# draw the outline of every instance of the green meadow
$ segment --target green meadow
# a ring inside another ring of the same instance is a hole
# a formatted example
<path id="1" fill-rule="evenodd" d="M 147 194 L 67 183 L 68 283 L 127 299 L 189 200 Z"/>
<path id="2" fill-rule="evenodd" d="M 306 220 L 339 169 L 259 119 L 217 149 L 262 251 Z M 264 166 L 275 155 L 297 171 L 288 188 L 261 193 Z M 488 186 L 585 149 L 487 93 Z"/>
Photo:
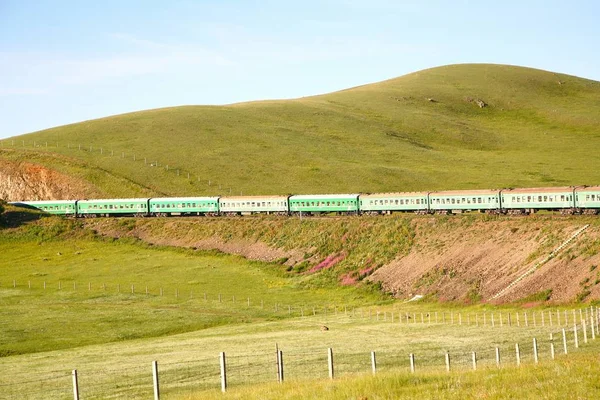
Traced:
<path id="1" fill-rule="evenodd" d="M 501 385 L 514 378 L 540 371 L 539 380 L 552 379 L 554 370 L 568 382 L 580 379 L 575 374 L 590 373 L 584 364 L 572 366 L 569 361 L 596 357 L 598 347 L 587 327 L 588 344 L 579 328 L 580 349 L 576 349 L 571 325 L 590 319 L 591 309 L 520 308 L 516 305 L 501 306 L 395 302 L 369 287 L 343 287 L 322 283 L 317 287 L 306 286 L 303 275 L 289 274 L 282 264 L 252 262 L 236 256 L 169 247 L 152 246 L 132 239 L 111 240 L 98 236 L 75 221 L 50 217 L 5 229 L 0 234 L 0 312 L 0 365 L 8 372 L 0 377 L 1 398 L 68 398 L 72 395 L 71 370 L 78 369 L 81 398 L 149 398 L 152 394 L 151 361 L 158 361 L 162 398 L 186 399 L 223 397 L 219 390 L 219 352 L 226 352 L 229 388 L 227 398 L 360 398 L 359 394 L 380 398 L 447 393 L 458 397 L 475 395 L 494 383 L 477 388 L 477 372 L 472 374 L 472 351 L 476 352 L 478 368 L 490 372 L 490 380 Z M 284 385 L 272 385 L 276 381 L 275 348 L 284 352 Z M 333 348 L 336 380 L 328 382 L 327 348 Z M 534 364 L 532 338 L 537 338 L 541 367 Z M 378 375 L 371 379 L 371 350 L 376 354 Z M 563 354 L 561 328 L 566 328 L 569 355 Z M 410 376 L 408 354 L 415 354 L 417 372 Z M 522 369 L 516 369 L 516 343 L 520 345 Z M 501 352 L 501 371 L 496 371 L 495 347 Z M 558 361 L 550 361 L 550 332 Z M 445 352 L 451 356 L 451 374 L 445 372 Z M 565 393 L 564 385 L 549 393 Z M 520 387 L 514 384 L 512 390 L 519 394 Z"/>

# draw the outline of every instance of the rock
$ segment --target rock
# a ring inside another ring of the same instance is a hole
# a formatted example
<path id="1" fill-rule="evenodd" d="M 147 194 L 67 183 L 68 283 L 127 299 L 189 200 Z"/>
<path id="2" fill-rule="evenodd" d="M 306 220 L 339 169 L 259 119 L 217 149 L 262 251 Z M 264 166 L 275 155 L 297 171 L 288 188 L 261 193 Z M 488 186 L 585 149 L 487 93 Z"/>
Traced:
<path id="1" fill-rule="evenodd" d="M 476 99 L 475 102 L 480 108 L 483 108 L 487 106 L 487 102 L 486 104 L 483 100 L 479 99 Z"/>
<path id="2" fill-rule="evenodd" d="M 319 328 L 323 331 L 327 331 L 330 329 L 326 326 L 324 325 Z"/>
<path id="3" fill-rule="evenodd" d="M 428 98 L 426 99 L 430 102 L 436 103 L 437 101 L 433 98 Z"/>

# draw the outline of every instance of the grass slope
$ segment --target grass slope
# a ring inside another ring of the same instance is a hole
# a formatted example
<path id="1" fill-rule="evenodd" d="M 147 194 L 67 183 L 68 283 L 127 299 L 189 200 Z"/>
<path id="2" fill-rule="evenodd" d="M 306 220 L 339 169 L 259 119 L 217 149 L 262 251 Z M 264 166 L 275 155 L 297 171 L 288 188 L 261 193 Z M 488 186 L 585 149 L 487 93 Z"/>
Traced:
<path id="1" fill-rule="evenodd" d="M 4 322 L 0 334 L 0 358 L 10 355 L 77 347 L 86 345 L 169 335 L 228 324 L 246 323 L 284 318 L 310 312 L 313 307 L 338 307 L 342 304 L 352 307 L 382 301 L 385 297 L 372 291 L 351 287 L 339 288 L 323 285 L 319 290 L 299 287 L 300 279 L 286 275 L 282 265 L 254 262 L 228 255 L 143 245 L 132 241 L 108 241 L 97 238 L 89 231 L 80 229 L 77 223 L 50 217 L 24 227 L 0 230 L 0 319 Z"/>
<path id="2" fill-rule="evenodd" d="M 55 168 L 70 169 L 69 158 L 132 183 L 128 189 L 87 174 L 86 178 L 107 195 L 137 194 L 136 183 L 148 194 L 190 195 L 400 191 L 466 188 L 583 184 L 600 183 L 600 168 L 589 168 L 597 163 L 597 158 L 587 150 L 600 146 L 600 83 L 567 75 L 513 66 L 473 64 L 445 66 L 422 71 L 387 81 L 324 95 L 291 100 L 255 102 L 221 106 L 190 106 L 152 110 L 115 116 L 51 129 L 15 138 L 3 141 L 4 156 L 29 158 L 30 151 L 57 153 L 68 157 Z M 480 109 L 473 99 L 484 100 L 489 106 Z"/>

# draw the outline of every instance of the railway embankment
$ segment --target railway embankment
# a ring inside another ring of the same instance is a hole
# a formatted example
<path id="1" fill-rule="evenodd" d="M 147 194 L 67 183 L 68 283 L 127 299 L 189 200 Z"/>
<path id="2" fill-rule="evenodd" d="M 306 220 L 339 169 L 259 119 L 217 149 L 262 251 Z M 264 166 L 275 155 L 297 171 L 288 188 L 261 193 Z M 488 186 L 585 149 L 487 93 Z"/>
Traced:
<path id="1" fill-rule="evenodd" d="M 436 300 L 472 303 L 490 301 L 498 292 L 504 293 L 492 301 L 498 303 L 519 301 L 559 303 L 600 300 L 600 221 L 595 217 L 546 215 L 519 217 L 478 215 L 437 216 L 398 215 L 381 217 L 286 218 L 282 217 L 122 219 L 103 219 L 85 220 L 84 225 L 101 235 L 116 238 L 135 238 L 151 244 L 220 251 L 252 259 L 279 264 L 285 273 L 306 276 L 305 284 L 317 286 L 326 281 L 336 281 L 343 285 L 377 284 L 397 298 L 408 299 L 418 294 Z M 590 227 L 555 253 L 557 248 L 587 223 Z M 531 273 L 507 290 L 508 286 L 543 259 L 548 259 Z"/>

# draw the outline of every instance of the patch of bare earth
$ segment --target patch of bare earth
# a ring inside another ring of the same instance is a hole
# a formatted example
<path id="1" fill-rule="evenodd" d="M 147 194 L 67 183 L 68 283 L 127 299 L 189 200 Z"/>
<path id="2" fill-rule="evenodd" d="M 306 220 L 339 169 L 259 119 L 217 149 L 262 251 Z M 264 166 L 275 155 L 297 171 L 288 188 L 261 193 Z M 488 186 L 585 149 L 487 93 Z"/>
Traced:
<path id="1" fill-rule="evenodd" d="M 377 270 L 370 278 L 382 282 L 384 288 L 403 298 L 418 294 L 435 296 L 441 300 L 484 301 L 489 300 L 542 260 L 585 224 L 577 222 L 577 218 L 564 219 L 530 220 L 521 218 L 479 222 L 466 227 L 456 226 L 442 226 L 433 218 L 429 220 L 417 220 L 415 244 L 410 252 Z M 579 296 L 587 300 L 600 298 L 600 275 L 595 266 L 600 264 L 600 254 L 584 252 L 585 246 L 600 239 L 600 230 L 596 227 L 591 227 L 561 252 L 533 272 L 494 301 L 499 302 L 515 301 L 551 289 L 551 301 L 562 302 L 574 301 Z"/>
<path id="2" fill-rule="evenodd" d="M 32 200 L 75 199 L 93 197 L 97 194 L 97 190 L 93 186 L 75 178 L 45 167 L 39 165 L 26 162 L 17 162 L 0 159 L 0 198 L 9 201 Z"/>
<path id="3" fill-rule="evenodd" d="M 92 220 L 86 221 L 87 226 L 106 236 L 118 238 L 123 237 L 133 237 L 155 245 L 159 245 L 191 248 L 203 250 L 216 250 L 224 253 L 238 255 L 251 260 L 270 262 L 287 259 L 286 264 L 291 266 L 303 259 L 306 250 L 298 249 L 286 249 L 275 248 L 259 241 L 238 238 L 226 240 L 218 236 L 200 237 L 199 230 L 194 228 L 203 223 L 201 219 L 176 219 L 178 220 L 165 222 L 159 232 L 156 231 L 156 224 L 137 223 L 135 227 L 129 231 L 121 229 L 110 220 Z"/>

